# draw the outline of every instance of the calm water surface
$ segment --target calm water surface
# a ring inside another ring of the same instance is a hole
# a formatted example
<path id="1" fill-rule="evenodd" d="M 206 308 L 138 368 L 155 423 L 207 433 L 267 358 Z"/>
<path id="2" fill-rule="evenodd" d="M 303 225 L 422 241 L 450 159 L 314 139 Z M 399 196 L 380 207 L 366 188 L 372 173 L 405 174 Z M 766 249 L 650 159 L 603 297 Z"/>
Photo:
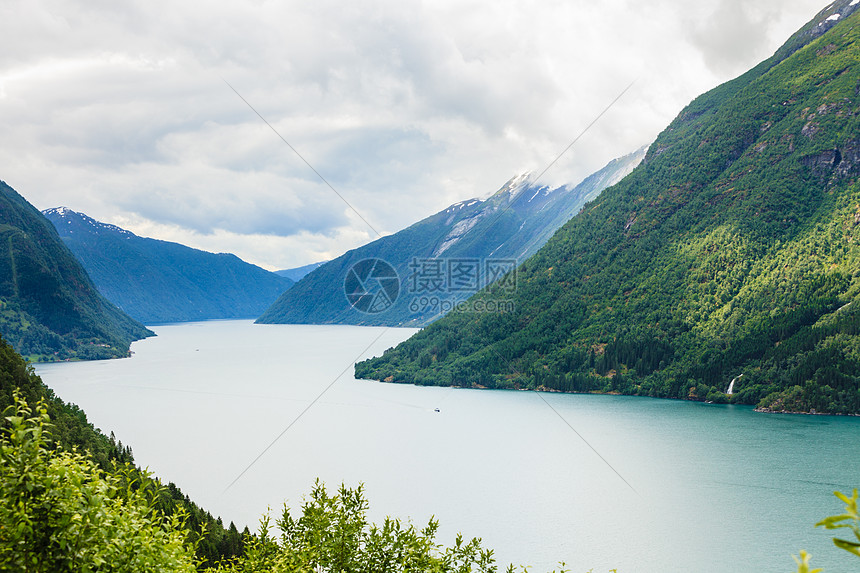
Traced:
<path id="1" fill-rule="evenodd" d="M 329 485 L 365 483 L 374 520 L 389 515 L 407 518 L 422 526 L 432 514 L 441 520 L 441 540 L 449 544 L 456 532 L 482 537 L 502 561 L 533 565 L 533 571 L 548 570 L 563 559 L 576 573 L 592 568 L 598 573 L 617 567 L 622 573 L 713 572 L 788 572 L 796 570 L 790 556 L 805 547 L 826 573 L 857 570 L 857 562 L 831 545 L 827 533 L 812 527 L 817 520 L 842 509 L 830 492 L 860 487 L 860 418 L 755 414 L 751 408 L 627 397 L 542 394 L 564 421 L 535 393 L 413 387 L 354 380 L 352 366 L 358 359 L 378 354 L 409 336 L 415 330 L 332 326 L 253 325 L 250 321 L 222 321 L 154 327 L 158 337 L 135 343 L 129 360 L 39 365 L 36 370 L 61 398 L 81 406 L 94 424 L 132 446 L 137 462 L 178 485 L 194 500 L 225 521 L 253 527 L 266 508 L 296 507 L 318 476 Z M 330 384 L 331 388 L 284 434 L 285 428 Z"/>

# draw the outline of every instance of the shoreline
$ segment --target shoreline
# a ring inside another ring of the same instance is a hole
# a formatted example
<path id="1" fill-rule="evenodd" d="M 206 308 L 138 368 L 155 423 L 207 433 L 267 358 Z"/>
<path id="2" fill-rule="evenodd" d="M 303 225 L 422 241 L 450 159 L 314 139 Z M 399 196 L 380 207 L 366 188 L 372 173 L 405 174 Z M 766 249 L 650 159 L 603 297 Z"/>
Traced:
<path id="1" fill-rule="evenodd" d="M 409 385 L 420 387 L 424 386 L 446 388 L 497 391 L 530 392 L 537 392 L 582 395 L 626 396 L 664 400 L 670 400 L 686 402 L 697 402 L 703 404 L 728 405 L 752 407 L 754 412 L 762 414 L 786 414 L 820 416 L 837 416 L 860 417 L 860 413 L 838 413 L 811 411 L 799 411 L 777 410 L 757 407 L 752 404 L 740 404 L 729 401 L 725 402 L 711 402 L 704 400 L 694 400 L 675 397 L 660 397 L 635 394 L 623 394 L 615 391 L 609 392 L 590 391 L 586 392 L 576 392 L 547 388 L 542 386 L 534 389 L 520 387 L 516 388 L 490 388 L 477 384 L 469 386 L 453 385 L 433 385 L 415 384 L 414 382 L 396 381 L 392 377 L 382 380 L 371 378 L 362 379 L 356 378 L 356 380 L 365 380 L 379 383 Z"/>
<path id="2" fill-rule="evenodd" d="M 768 414 L 790 414 L 799 415 L 822 416 L 837 416 L 860 417 L 860 414 L 848 413 L 839 413 L 819 412 L 814 410 L 808 411 L 799 411 L 775 410 L 766 407 L 762 408 L 756 407 L 753 412 Z"/>

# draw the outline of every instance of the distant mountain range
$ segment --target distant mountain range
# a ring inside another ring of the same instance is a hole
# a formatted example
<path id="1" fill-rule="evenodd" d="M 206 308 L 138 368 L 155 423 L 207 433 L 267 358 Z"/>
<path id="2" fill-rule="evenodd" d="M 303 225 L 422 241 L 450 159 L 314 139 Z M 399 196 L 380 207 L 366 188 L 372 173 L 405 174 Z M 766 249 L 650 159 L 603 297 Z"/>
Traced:
<path id="1" fill-rule="evenodd" d="M 0 181 L 0 333 L 16 351 L 33 360 L 60 360 L 74 358 L 94 359 L 127 356 L 132 341 L 151 335 L 150 331 L 118 309 L 100 294 L 81 265 L 61 240 L 53 226 L 41 213 L 6 183 Z"/>
<path id="2" fill-rule="evenodd" d="M 860 17 L 858 0 L 836 0 L 788 40 L 773 56 L 739 77 L 695 98 L 656 139 L 643 162 L 624 180 L 605 191 L 519 268 L 518 283 L 507 312 L 451 313 L 378 358 L 357 365 L 356 376 L 406 383 L 585 392 L 606 392 L 757 405 L 770 411 L 860 413 Z M 491 288 L 471 299 L 474 306 L 498 294 Z"/>
<path id="3" fill-rule="evenodd" d="M 536 252 L 555 231 L 605 188 L 626 176 L 644 158 L 646 147 L 614 161 L 578 184 L 553 189 L 534 183 L 527 174 L 513 178 L 489 198 L 460 202 L 405 229 L 351 251 L 315 269 L 284 294 L 257 320 L 261 323 L 335 323 L 365 325 L 423 325 L 437 318 L 478 290 L 481 285 L 500 276 Z M 384 292 L 364 293 L 368 281 L 386 286 Z"/>
<path id="4" fill-rule="evenodd" d="M 328 261 L 323 261 L 314 263 L 295 268 L 275 271 L 275 274 L 286 277 L 295 282 L 297 282 L 311 272 Z"/>
<path id="5" fill-rule="evenodd" d="M 292 280 L 243 261 L 233 254 L 214 254 L 171 242 L 141 237 L 115 226 L 99 222 L 84 214 L 62 207 L 44 211 L 44 215 L 56 228 L 59 236 L 87 271 L 100 292 L 132 317 L 147 324 L 214 319 L 256 318 L 293 284 Z"/>

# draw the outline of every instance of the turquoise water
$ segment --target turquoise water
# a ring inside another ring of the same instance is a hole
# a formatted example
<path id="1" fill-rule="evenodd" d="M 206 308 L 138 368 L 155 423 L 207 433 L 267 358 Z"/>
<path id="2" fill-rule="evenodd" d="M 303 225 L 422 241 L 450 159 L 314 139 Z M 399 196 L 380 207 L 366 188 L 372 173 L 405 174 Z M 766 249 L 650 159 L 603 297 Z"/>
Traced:
<path id="1" fill-rule="evenodd" d="M 294 508 L 318 476 L 330 485 L 365 483 L 374 519 L 393 514 L 421 524 L 434 514 L 441 522 L 441 541 L 449 543 L 457 531 L 482 538 L 501 561 L 530 565 L 541 572 L 564 560 L 574 572 L 618 568 L 622 573 L 713 572 L 794 572 L 791 556 L 804 547 L 827 572 L 858 570 L 858 560 L 833 547 L 826 532 L 813 528 L 815 521 L 842 510 L 831 491 L 860 487 L 860 418 L 755 414 L 751 408 L 626 397 L 426 388 L 353 380 L 352 364 L 361 357 L 377 354 L 409 336 L 414 330 L 333 326 L 254 325 L 248 321 L 220 321 L 155 327 L 158 337 L 133 344 L 134 357 L 125 360 L 39 365 L 36 370 L 61 398 L 81 405 L 93 423 L 132 446 L 138 462 L 171 481 L 214 514 L 252 528 L 268 506 L 277 511 L 286 500 Z"/>

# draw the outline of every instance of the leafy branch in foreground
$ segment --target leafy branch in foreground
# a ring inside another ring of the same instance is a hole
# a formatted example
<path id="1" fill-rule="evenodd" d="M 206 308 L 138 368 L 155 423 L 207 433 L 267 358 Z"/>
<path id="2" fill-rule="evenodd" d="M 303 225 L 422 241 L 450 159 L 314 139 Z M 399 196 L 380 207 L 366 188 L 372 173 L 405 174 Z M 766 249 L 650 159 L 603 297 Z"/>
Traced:
<path id="1" fill-rule="evenodd" d="M 810 569 L 809 561 L 811 557 L 805 550 L 800 550 L 800 558 L 794 556 L 794 560 L 798 563 L 798 573 L 820 573 L 824 570 L 819 568 L 815 569 Z"/>
<path id="2" fill-rule="evenodd" d="M 50 432 L 50 420 L 44 400 L 31 409 L 16 390 L 13 397 L 14 403 L 6 409 L 0 449 L 0 571 L 57 572 L 87 571 L 114 572 L 167 571 L 192 573 L 196 571 L 193 545 L 186 544 L 185 515 L 181 510 L 167 517 L 154 507 L 160 487 L 147 476 L 128 464 L 106 474 L 90 459 L 81 453 L 52 447 Z"/>
<path id="3" fill-rule="evenodd" d="M 851 541 L 834 537 L 833 541 L 836 546 L 860 557 L 860 513 L 858 513 L 858 492 L 855 488 L 851 498 L 840 492 L 834 492 L 834 495 L 846 504 L 845 509 L 845 513 L 840 515 L 830 516 L 816 524 L 816 526 L 823 526 L 829 530 L 844 528 L 850 529 L 857 541 Z"/>
<path id="4" fill-rule="evenodd" d="M 834 545 L 860 558 L 860 512 L 858 512 L 858 490 L 854 489 L 851 497 L 837 491 L 833 494 L 845 504 L 845 513 L 827 517 L 816 524 L 816 527 L 822 526 L 829 530 L 848 528 L 853 534 L 856 541 L 837 538 L 833 538 Z M 823 569 L 809 569 L 809 562 L 810 556 L 804 551 L 800 551 L 800 559 L 794 558 L 798 565 L 798 573 L 820 573 Z"/>
<path id="5" fill-rule="evenodd" d="M 415 571 L 442 573 L 497 573 L 497 567 L 492 550 L 482 548 L 480 538 L 474 538 L 468 541 L 458 534 L 453 545 L 445 547 L 435 541 L 440 523 L 432 517 L 424 528 L 418 529 L 412 524 L 388 517 L 379 525 L 367 522 L 368 503 L 361 485 L 354 489 L 341 485 L 336 494 L 330 494 L 322 483 L 317 481 L 308 497 L 301 506 L 300 515 L 294 517 L 286 506 L 281 517 L 276 523 L 278 533 L 273 535 L 270 518 L 265 515 L 261 520 L 260 532 L 256 538 L 248 540 L 244 557 L 221 563 L 216 570 L 230 573 L 315 571 L 320 572 L 364 572 L 389 573 Z M 514 567 L 509 565 L 507 572 L 514 573 Z"/>
<path id="6" fill-rule="evenodd" d="M 35 373 L 32 366 L 19 355 L 0 334 L 0 414 L 15 403 L 14 395 L 17 391 L 19 400 L 33 405 L 42 400 L 50 420 L 50 432 L 49 449 L 62 448 L 68 451 L 74 450 L 84 455 L 106 473 L 111 473 L 117 465 L 134 464 L 132 449 L 116 439 L 111 431 L 109 438 L 89 421 L 84 411 L 75 405 L 61 400 Z M 170 515 L 178 508 L 186 514 L 186 528 L 189 532 L 186 544 L 195 546 L 199 569 L 214 565 L 219 560 L 239 555 L 243 552 L 243 534 L 233 523 L 225 524 L 195 503 L 173 483 L 168 483 L 159 492 L 155 508 L 165 515 Z M 139 480 L 144 470 L 137 469 L 137 476 L 128 476 L 132 481 Z"/>

